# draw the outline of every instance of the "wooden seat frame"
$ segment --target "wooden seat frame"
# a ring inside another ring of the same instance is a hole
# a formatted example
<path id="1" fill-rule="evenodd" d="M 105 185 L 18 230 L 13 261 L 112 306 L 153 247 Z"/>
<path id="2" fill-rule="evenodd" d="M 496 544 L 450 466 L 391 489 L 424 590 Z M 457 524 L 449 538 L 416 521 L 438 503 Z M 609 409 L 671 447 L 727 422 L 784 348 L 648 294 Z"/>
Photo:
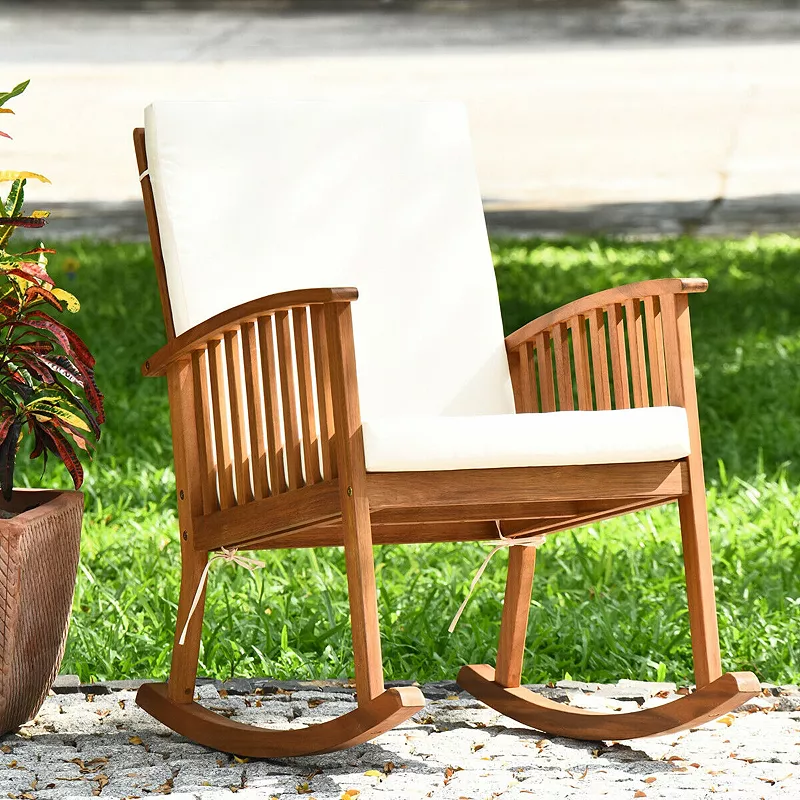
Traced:
<path id="1" fill-rule="evenodd" d="M 582 298 L 526 325 L 505 339 L 518 414 L 573 409 L 609 409 L 613 407 L 682 406 L 688 415 L 692 454 L 672 462 L 394 473 L 366 473 L 350 304 L 358 298 L 356 288 L 305 289 L 259 298 L 226 311 L 176 336 L 173 322 L 150 177 L 141 181 L 168 341 L 143 367 L 144 376 L 167 376 L 173 437 L 181 542 L 182 578 L 169 682 L 142 686 L 136 698 L 139 705 L 171 728 L 204 745 L 245 756 L 274 757 L 334 751 L 363 742 L 399 724 L 425 706 L 419 688 L 384 689 L 372 545 L 497 539 L 497 520 L 505 536 L 555 532 L 677 500 L 679 508 L 697 692 L 664 706 L 625 714 L 602 714 L 555 704 L 520 687 L 536 550 L 528 547 L 511 547 L 496 666 L 464 666 L 457 677 L 461 686 L 501 713 L 549 733 L 587 739 L 622 739 L 656 735 L 691 727 L 731 710 L 760 691 L 756 677 L 748 672 L 722 675 L 704 485 L 687 294 L 707 289 L 703 279 L 662 279 L 632 284 Z M 184 646 L 177 642 L 210 553 L 224 546 L 245 549 L 345 546 L 358 709 L 335 720 L 295 731 L 255 729 L 216 715 L 193 702 L 205 596 L 190 620 Z M 143 128 L 133 131 L 140 174 L 148 170 Z"/>

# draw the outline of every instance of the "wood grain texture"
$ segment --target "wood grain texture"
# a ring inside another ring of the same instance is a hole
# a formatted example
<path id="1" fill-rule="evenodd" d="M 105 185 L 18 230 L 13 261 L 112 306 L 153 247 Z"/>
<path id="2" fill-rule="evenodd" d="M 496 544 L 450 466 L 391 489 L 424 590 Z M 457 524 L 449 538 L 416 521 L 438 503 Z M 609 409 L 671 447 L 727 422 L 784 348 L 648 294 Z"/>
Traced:
<path id="1" fill-rule="evenodd" d="M 542 412 L 551 412 L 556 411 L 554 377 L 552 361 L 552 348 L 550 336 L 542 333 L 536 336 L 535 342 L 540 396 L 540 406 Z"/>
<path id="2" fill-rule="evenodd" d="M 573 395 L 573 387 L 571 375 L 571 355 L 566 324 L 559 324 L 552 329 L 552 346 L 555 358 L 556 372 L 556 380 L 558 395 L 558 410 L 563 411 L 574 410 Z"/>
<path id="3" fill-rule="evenodd" d="M 635 298 L 640 299 L 653 295 L 680 294 L 706 291 L 708 284 L 706 280 L 701 278 L 669 278 L 634 283 L 602 291 L 576 300 L 544 315 L 530 322 L 506 337 L 506 346 L 509 351 L 516 349 L 524 342 L 533 340 L 539 333 L 549 330 L 558 324 L 566 322 L 573 317 L 584 315 L 594 309 L 623 303 L 627 300 Z"/>
<path id="4" fill-rule="evenodd" d="M 156 377 L 164 374 L 169 363 L 187 356 L 193 350 L 202 348 L 208 340 L 222 337 L 226 331 L 233 329 L 242 323 L 280 311 L 287 311 L 296 307 L 335 302 L 344 302 L 357 299 L 358 294 L 356 288 L 333 288 L 304 289 L 265 296 L 239 305 L 212 317 L 178 336 L 150 357 L 142 368 L 142 374 L 146 377 Z"/>
<path id="5" fill-rule="evenodd" d="M 220 340 L 215 340 L 208 343 L 208 356 L 210 379 L 210 391 L 214 428 L 214 437 L 218 486 L 220 507 L 226 509 L 236 505 L 233 482 L 233 468 L 230 441 L 230 434 L 225 387 L 225 377 Z"/>
<path id="6" fill-rule="evenodd" d="M 596 409 L 601 410 L 608 410 L 612 409 L 611 400 L 611 392 L 608 361 L 605 310 L 600 308 L 590 311 L 588 315 L 589 324 Z"/>
<path id="7" fill-rule="evenodd" d="M 504 687 L 519 686 L 522 674 L 524 650 L 536 557 L 536 549 L 532 547 L 518 546 L 509 549 L 508 571 L 498 645 L 496 681 Z"/>
<path id="8" fill-rule="evenodd" d="M 245 545 L 250 540 L 266 535 L 317 523 L 321 521 L 338 517 L 340 513 L 338 484 L 334 481 L 315 484 L 290 492 L 286 492 L 241 506 L 233 506 L 209 516 L 201 516 L 195 519 L 195 546 L 199 549 L 208 551 L 224 546 L 228 547 Z"/>
<path id="9" fill-rule="evenodd" d="M 167 281 L 159 228 L 151 182 L 149 174 L 140 180 L 145 213 L 156 274 L 167 339 L 168 343 L 172 342 L 176 337 Z M 148 169 L 144 128 L 136 128 L 133 132 L 134 145 L 139 176 Z"/>
<path id="10" fill-rule="evenodd" d="M 185 644 L 179 645 L 179 631 L 187 618 L 207 557 L 206 552 L 197 552 L 194 547 L 194 520 L 203 513 L 202 484 L 195 419 L 194 379 L 191 361 L 187 359 L 172 366 L 168 374 L 168 389 L 175 469 L 182 570 L 180 592 L 172 656 L 168 694 L 172 703 L 181 704 L 191 702 L 194 691 L 201 636 L 205 590 L 201 596 L 197 610 L 188 627 Z"/>
<path id="11" fill-rule="evenodd" d="M 645 317 L 649 362 L 649 371 L 653 406 L 668 406 L 668 400 L 666 378 L 666 366 L 661 311 L 658 297 L 647 297 L 644 301 Z"/>
<path id="12" fill-rule="evenodd" d="M 330 363 L 330 354 L 328 348 L 324 306 L 311 306 L 311 321 L 317 391 L 318 412 L 320 429 L 321 457 L 322 476 L 326 480 L 333 480 L 337 475 L 336 455 L 333 440 L 335 430 L 331 390 Z"/>
<path id="13" fill-rule="evenodd" d="M 652 462 L 648 463 L 547 467 L 513 468 L 412 473 L 368 473 L 367 483 L 371 507 L 376 509 L 404 506 L 425 507 L 443 505 L 519 502 L 550 500 L 610 499 L 617 497 L 675 497 L 688 492 L 687 468 L 685 462 Z"/>
<path id="14" fill-rule="evenodd" d="M 608 330 L 613 379 L 614 405 L 615 409 L 626 409 L 631 408 L 628 377 L 628 360 L 626 346 L 624 322 L 621 305 L 611 305 L 606 308 L 608 323 Z"/>
<path id="15" fill-rule="evenodd" d="M 579 409 L 583 411 L 593 410 L 592 386 L 591 379 L 589 353 L 586 334 L 586 324 L 583 317 L 575 317 L 570 319 L 568 326 L 572 336 L 572 342 L 577 389 L 578 403 Z"/>
<path id="16" fill-rule="evenodd" d="M 355 666 L 355 678 L 359 699 L 372 700 L 384 691 L 383 676 L 370 516 L 370 505 L 361 424 L 351 309 L 348 302 L 326 305 L 326 319 L 328 340 L 331 351 L 331 373 L 339 485 Z"/>
<path id="17" fill-rule="evenodd" d="M 280 420 L 277 369 L 275 351 L 273 318 L 269 316 L 257 318 L 258 332 L 267 439 L 267 462 L 269 477 L 270 493 L 274 495 L 288 490 L 284 463 L 283 438 Z"/>
<path id="18" fill-rule="evenodd" d="M 313 386 L 312 379 L 311 352 L 307 308 L 299 307 L 292 310 L 292 316 L 298 385 L 298 396 L 302 437 L 304 470 L 306 483 L 312 484 L 321 481 L 321 473 Z"/>
<path id="19" fill-rule="evenodd" d="M 674 296 L 666 295 L 659 298 L 662 315 L 667 379 L 668 399 L 670 405 L 684 407 L 684 397 L 682 355 L 678 339 L 677 307 Z M 692 374 L 692 386 L 695 378 Z"/>
<path id="20" fill-rule="evenodd" d="M 296 490 L 305 484 L 303 473 L 300 436 L 297 411 L 298 405 L 297 400 L 289 316 L 288 311 L 279 311 L 274 315 L 280 382 L 287 481 L 289 490 Z"/>
<path id="21" fill-rule="evenodd" d="M 248 428 L 254 499 L 262 499 L 270 495 L 269 487 L 264 429 L 264 414 L 262 398 L 262 386 L 258 369 L 259 359 L 255 322 L 244 322 L 241 327 L 241 334 L 244 374 L 243 378 L 247 404 Z"/>
<path id="22" fill-rule="evenodd" d="M 208 515 L 219 509 L 216 466 L 212 453 L 212 430 L 210 422 L 209 393 L 209 384 L 206 351 L 194 351 L 192 355 L 193 389 L 194 395 L 196 437 L 198 449 L 198 468 L 200 472 L 203 514 Z"/>
<path id="23" fill-rule="evenodd" d="M 634 407 L 640 408 L 649 407 L 649 400 L 647 374 L 641 308 L 641 302 L 636 299 L 626 301 L 624 304 L 628 342 L 629 359 Z"/>
<path id="24" fill-rule="evenodd" d="M 703 688 L 722 673 L 711 549 L 709 532 L 697 401 L 694 376 L 694 368 L 688 300 L 684 295 L 676 298 L 677 334 L 684 406 L 687 413 L 691 451 L 688 460 L 689 493 L 679 501 L 680 519 L 696 685 Z"/>
<path id="25" fill-rule="evenodd" d="M 423 695 L 417 687 L 392 688 L 367 701 L 360 699 L 357 709 L 335 719 L 297 729 L 281 729 L 271 730 L 239 723 L 214 713 L 196 703 L 178 704 L 168 694 L 164 684 L 146 683 L 138 691 L 136 701 L 139 706 L 173 730 L 204 746 L 240 756 L 258 758 L 278 758 L 326 753 L 345 749 L 367 741 L 395 727 L 422 709 L 425 704 Z"/>
<path id="26" fill-rule="evenodd" d="M 238 331 L 229 331 L 224 335 L 226 366 L 228 384 L 229 404 L 231 415 L 231 428 L 233 447 L 233 472 L 235 479 L 235 489 L 237 504 L 244 505 L 253 499 L 250 471 L 250 456 L 245 434 L 246 417 L 241 357 Z"/>
<path id="27" fill-rule="evenodd" d="M 472 665 L 461 668 L 457 680 L 459 685 L 480 700 L 501 713 L 524 724 L 553 735 L 593 741 L 621 740 L 671 734 L 707 723 L 733 710 L 746 701 L 760 693 L 760 685 L 756 676 L 749 672 L 728 673 L 696 692 L 659 706 L 626 713 L 609 713 L 586 710 L 551 701 L 523 687 L 505 688 L 495 681 L 495 671 L 489 665 Z"/>

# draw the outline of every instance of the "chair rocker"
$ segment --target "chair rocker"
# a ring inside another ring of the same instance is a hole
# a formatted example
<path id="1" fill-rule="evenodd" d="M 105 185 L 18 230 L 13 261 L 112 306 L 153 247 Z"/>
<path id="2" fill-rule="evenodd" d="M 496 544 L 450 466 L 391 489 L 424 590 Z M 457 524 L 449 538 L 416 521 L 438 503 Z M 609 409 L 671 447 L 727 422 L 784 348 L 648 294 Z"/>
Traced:
<path id="1" fill-rule="evenodd" d="M 625 739 L 677 731 L 714 719 L 760 691 L 755 675 L 721 672 L 687 296 L 707 289 L 704 279 L 658 279 L 612 289 L 567 304 L 503 338 L 497 290 L 463 107 L 448 103 L 273 102 L 255 103 L 160 103 L 149 107 L 134 139 L 168 342 L 143 366 L 143 375 L 168 377 L 181 539 L 182 579 L 169 681 L 140 688 L 137 703 L 172 729 L 204 745 L 245 756 L 274 757 L 334 751 L 366 741 L 410 718 L 425 705 L 419 688 L 384 688 L 372 547 L 377 544 L 475 541 L 555 532 L 675 501 L 679 505 L 697 691 L 672 703 L 631 713 L 603 714 L 562 706 L 520 688 L 522 662 L 536 552 L 532 547 L 511 547 L 496 666 L 463 666 L 459 685 L 500 712 L 545 732 L 584 739 Z M 256 549 L 345 546 L 358 708 L 334 721 L 291 731 L 254 728 L 219 716 L 193 702 L 205 591 L 190 614 L 210 554 L 222 548 Z"/>

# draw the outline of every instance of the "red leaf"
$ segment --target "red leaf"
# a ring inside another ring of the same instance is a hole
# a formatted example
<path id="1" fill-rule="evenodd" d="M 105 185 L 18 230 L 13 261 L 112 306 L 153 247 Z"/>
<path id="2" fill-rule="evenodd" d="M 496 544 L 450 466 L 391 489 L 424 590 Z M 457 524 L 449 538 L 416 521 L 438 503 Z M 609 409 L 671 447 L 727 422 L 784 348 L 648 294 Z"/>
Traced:
<path id="1" fill-rule="evenodd" d="M 43 248 L 45 247 L 40 247 L 25 252 L 20 255 L 24 255 L 22 256 L 39 254 L 43 253 L 48 254 L 55 254 L 57 251 L 53 249 Z"/>
<path id="2" fill-rule="evenodd" d="M 63 349 L 68 353 L 72 352 L 69 339 L 66 334 L 64 327 L 54 320 L 43 314 L 40 315 L 46 319 L 30 319 L 41 312 L 31 312 L 25 320 L 17 323 L 21 327 L 29 327 L 50 332 L 55 338 Z"/>
<path id="3" fill-rule="evenodd" d="M 27 279 L 29 275 L 41 282 L 45 282 L 53 286 L 55 283 L 44 268 L 36 262 L 30 261 L 25 261 L 17 263 L 15 270 L 21 272 L 23 277 Z M 48 253 L 53 251 L 44 251 Z"/>
<path id="4" fill-rule="evenodd" d="M 25 293 L 25 298 L 26 302 L 34 302 L 38 299 L 41 299 L 55 307 L 59 312 L 63 310 L 63 306 L 56 296 L 46 289 L 45 289 L 40 286 L 29 286 Z"/>
<path id="5" fill-rule="evenodd" d="M 83 468 L 77 456 L 68 441 L 60 431 L 53 426 L 40 425 L 40 429 L 45 437 L 45 444 L 47 448 L 61 459 L 72 478 L 76 489 L 81 487 L 83 480 Z"/>
<path id="6" fill-rule="evenodd" d="M 2 131 L 0 131 L 0 136 L 11 139 L 12 137 L 6 133 Z"/>

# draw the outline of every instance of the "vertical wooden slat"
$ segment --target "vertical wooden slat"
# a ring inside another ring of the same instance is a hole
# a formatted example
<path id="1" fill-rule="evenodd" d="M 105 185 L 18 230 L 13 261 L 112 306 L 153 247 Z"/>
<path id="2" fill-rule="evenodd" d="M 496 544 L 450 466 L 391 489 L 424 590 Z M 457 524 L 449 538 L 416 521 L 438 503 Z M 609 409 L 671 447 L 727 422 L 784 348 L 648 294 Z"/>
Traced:
<path id="1" fill-rule="evenodd" d="M 532 360 L 532 343 L 526 342 L 516 350 L 511 359 L 512 364 L 516 373 L 513 377 L 516 409 L 519 413 L 532 413 L 538 410 Z"/>
<path id="2" fill-rule="evenodd" d="M 273 319 L 270 315 L 258 319 L 259 344 L 267 437 L 267 462 L 269 473 L 270 493 L 274 495 L 286 491 L 287 486 L 284 467 L 283 450 L 278 401 L 277 378 L 274 343 Z"/>
<path id="3" fill-rule="evenodd" d="M 208 343 L 208 353 L 211 393 L 211 401 L 214 425 L 214 432 L 220 507 L 224 509 L 230 508 L 236 504 L 233 485 L 233 472 L 231 459 L 227 405 L 224 388 L 224 373 L 220 340 L 214 340 Z"/>
<path id="4" fill-rule="evenodd" d="M 248 322 L 241 324 L 241 332 L 244 370 L 244 385 L 247 401 L 250 454 L 254 495 L 257 500 L 269 496 L 269 485 L 267 477 L 266 454 L 264 438 L 262 397 L 258 371 L 258 355 L 254 322 Z"/>
<path id="5" fill-rule="evenodd" d="M 301 446 L 297 415 L 297 401 L 292 353 L 292 345 L 288 311 L 278 311 L 275 315 L 276 337 L 280 378 L 287 470 L 288 485 L 290 490 L 299 488 L 304 485 L 302 469 Z"/>
<path id="6" fill-rule="evenodd" d="M 584 410 L 592 410 L 593 406 L 589 356 L 586 335 L 586 324 L 583 317 L 575 317 L 570 319 L 568 324 L 572 334 L 572 343 L 579 409 Z"/>
<path id="7" fill-rule="evenodd" d="M 667 379 L 668 399 L 670 405 L 679 406 L 684 406 L 684 393 L 682 379 L 680 357 L 681 357 L 678 340 L 677 315 L 675 299 L 674 295 L 660 295 L 659 300 L 662 317 Z"/>
<path id="8" fill-rule="evenodd" d="M 573 392 L 571 373 L 571 362 L 568 335 L 566 325 L 558 324 L 552 328 L 552 344 L 555 356 L 557 385 L 559 404 L 559 410 L 564 411 L 574 409 Z"/>
<path id="9" fill-rule="evenodd" d="M 633 399 L 636 408 L 647 407 L 649 403 L 643 330 L 641 312 L 641 303 L 639 299 L 628 299 L 624 303 L 627 328 Z"/>
<path id="10" fill-rule="evenodd" d="M 608 329 L 612 367 L 615 408 L 620 409 L 630 408 L 630 398 L 628 384 L 627 361 L 622 310 L 618 304 L 607 306 Z"/>
<path id="11" fill-rule="evenodd" d="M 664 406 L 668 405 L 666 382 L 666 372 L 662 323 L 662 317 L 657 297 L 650 296 L 644 299 L 646 330 L 648 346 L 649 366 L 649 371 L 652 395 L 652 405 L 657 406 Z"/>
<path id="12" fill-rule="evenodd" d="M 300 420 L 301 424 L 306 484 L 313 484 L 321 481 L 320 461 L 311 370 L 311 362 L 307 307 L 297 307 L 292 310 L 292 318 L 294 334 L 294 342 L 298 381 Z"/>
<path id="13" fill-rule="evenodd" d="M 224 337 L 231 418 L 231 428 L 233 444 L 233 462 L 237 504 L 242 505 L 252 501 L 253 497 L 250 476 L 250 456 L 246 441 L 244 398 L 241 361 L 238 330 L 224 332 Z"/>
<path id="14" fill-rule="evenodd" d="M 611 400 L 606 338 L 605 315 L 603 309 L 596 309 L 588 315 L 589 323 L 596 406 L 597 410 L 611 410 Z"/>
<path id="15" fill-rule="evenodd" d="M 330 480 L 336 477 L 337 473 L 336 459 L 333 440 L 334 432 L 334 424 L 331 391 L 330 358 L 324 314 L 324 306 L 315 304 L 311 309 L 311 319 L 314 359 L 317 389 L 318 414 L 319 418 L 323 476 L 325 480 Z"/>
<path id="16" fill-rule="evenodd" d="M 195 407 L 195 420 L 200 476 L 203 514 L 208 515 L 219 509 L 216 483 L 216 470 L 210 449 L 210 445 L 212 433 L 210 421 L 208 390 L 208 372 L 206 364 L 206 351 L 200 350 L 192 352 L 192 372 Z"/>
<path id="17" fill-rule="evenodd" d="M 552 351 L 549 333 L 539 333 L 535 338 L 541 400 L 541 412 L 552 412 L 556 410 L 554 380 L 552 362 Z"/>

